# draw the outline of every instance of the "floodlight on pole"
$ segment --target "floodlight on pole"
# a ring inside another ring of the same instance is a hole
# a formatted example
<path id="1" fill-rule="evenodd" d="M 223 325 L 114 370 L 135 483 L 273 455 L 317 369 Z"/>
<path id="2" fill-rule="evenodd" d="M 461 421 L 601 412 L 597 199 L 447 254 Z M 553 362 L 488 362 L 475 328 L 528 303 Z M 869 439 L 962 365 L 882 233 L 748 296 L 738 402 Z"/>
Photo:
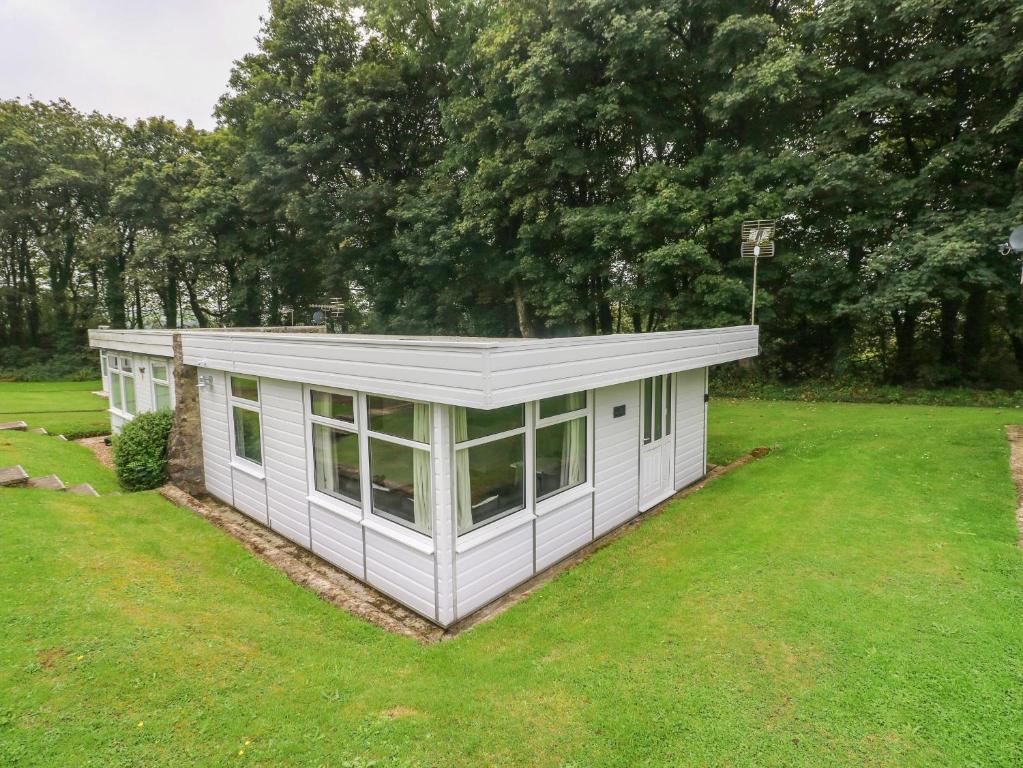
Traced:
<path id="1" fill-rule="evenodd" d="M 752 220 L 743 222 L 741 232 L 741 243 L 740 254 L 742 258 L 753 258 L 753 280 L 750 325 L 755 325 L 755 317 L 759 258 L 773 257 L 775 252 L 774 237 L 775 239 L 776 220 Z"/>
<path id="2" fill-rule="evenodd" d="M 1000 255 L 1007 256 L 1011 253 L 1019 254 L 1023 254 L 1023 224 L 1013 229 L 1007 242 L 999 246 Z M 1023 285 L 1023 266 L 1021 266 L 1021 271 L 1020 284 Z"/>

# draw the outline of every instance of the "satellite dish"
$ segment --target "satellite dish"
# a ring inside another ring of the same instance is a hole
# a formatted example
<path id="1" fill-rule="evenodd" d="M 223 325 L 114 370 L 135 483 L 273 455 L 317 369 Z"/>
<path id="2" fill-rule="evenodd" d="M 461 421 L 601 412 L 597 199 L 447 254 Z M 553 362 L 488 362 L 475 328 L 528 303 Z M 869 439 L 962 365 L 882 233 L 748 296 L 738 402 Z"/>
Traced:
<path id="1" fill-rule="evenodd" d="M 323 324 L 325 320 L 325 316 L 322 310 L 316 310 L 313 314 L 312 318 L 314 324 L 319 325 Z"/>
<path id="2" fill-rule="evenodd" d="M 1015 228 L 1010 235 L 1009 240 L 1009 245 L 1012 250 L 1018 253 L 1023 251 L 1023 224 Z"/>

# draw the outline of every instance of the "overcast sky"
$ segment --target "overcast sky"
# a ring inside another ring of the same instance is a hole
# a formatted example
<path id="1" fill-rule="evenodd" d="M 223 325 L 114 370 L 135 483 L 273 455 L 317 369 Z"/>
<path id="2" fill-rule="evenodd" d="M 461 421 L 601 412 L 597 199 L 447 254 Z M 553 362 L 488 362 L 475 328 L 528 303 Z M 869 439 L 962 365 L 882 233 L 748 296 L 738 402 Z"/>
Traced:
<path id="1" fill-rule="evenodd" d="M 190 118 L 198 127 L 209 128 L 215 125 L 211 113 L 219 96 L 225 91 L 232 62 L 254 49 L 260 15 L 265 15 L 269 0 L 0 0 L 0 98 L 30 97 L 48 101 L 63 97 L 84 112 L 98 111 L 132 120 L 153 115 L 164 115 L 181 123 Z"/>

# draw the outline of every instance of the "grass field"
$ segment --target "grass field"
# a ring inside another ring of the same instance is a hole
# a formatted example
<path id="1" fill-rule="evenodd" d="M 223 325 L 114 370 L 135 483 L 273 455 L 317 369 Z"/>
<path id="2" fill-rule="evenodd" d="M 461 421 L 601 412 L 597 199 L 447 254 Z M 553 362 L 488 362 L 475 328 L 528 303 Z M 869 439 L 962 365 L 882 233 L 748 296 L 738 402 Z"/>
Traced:
<path id="1" fill-rule="evenodd" d="M 101 382 L 96 380 L 81 382 L 51 382 L 36 383 L 0 382 L 0 422 L 24 420 L 32 427 L 44 427 L 52 434 L 64 434 L 71 438 L 102 434 L 110 431 L 107 401 L 90 393 L 101 388 Z"/>
<path id="2" fill-rule="evenodd" d="M 710 427 L 712 460 L 724 461 L 758 445 L 777 445 L 772 453 L 679 502 L 491 622 L 432 648 L 390 635 L 323 603 L 254 558 L 224 534 L 151 493 L 92 499 L 21 490 L 0 493 L 0 765 L 151 766 L 209 765 L 314 766 L 1020 766 L 1023 760 L 1023 554 L 1016 546 L 1015 502 L 1003 425 L 1020 419 L 1018 410 L 714 401 Z"/>

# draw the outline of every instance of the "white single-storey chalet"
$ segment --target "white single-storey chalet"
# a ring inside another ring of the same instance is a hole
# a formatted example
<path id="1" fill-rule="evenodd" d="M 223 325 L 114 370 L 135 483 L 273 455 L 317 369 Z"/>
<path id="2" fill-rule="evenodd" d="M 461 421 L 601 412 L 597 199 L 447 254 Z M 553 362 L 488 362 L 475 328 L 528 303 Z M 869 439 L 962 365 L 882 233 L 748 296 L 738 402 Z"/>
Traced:
<path id="1" fill-rule="evenodd" d="M 140 411 L 176 407 L 176 420 L 201 450 L 200 475 L 204 490 L 443 627 L 452 624 L 705 475 L 708 366 L 757 355 L 758 327 L 741 326 L 704 330 L 547 339 L 404 337 L 220 329 L 216 330 L 90 331 L 90 345 L 99 350 L 114 432 Z"/>

